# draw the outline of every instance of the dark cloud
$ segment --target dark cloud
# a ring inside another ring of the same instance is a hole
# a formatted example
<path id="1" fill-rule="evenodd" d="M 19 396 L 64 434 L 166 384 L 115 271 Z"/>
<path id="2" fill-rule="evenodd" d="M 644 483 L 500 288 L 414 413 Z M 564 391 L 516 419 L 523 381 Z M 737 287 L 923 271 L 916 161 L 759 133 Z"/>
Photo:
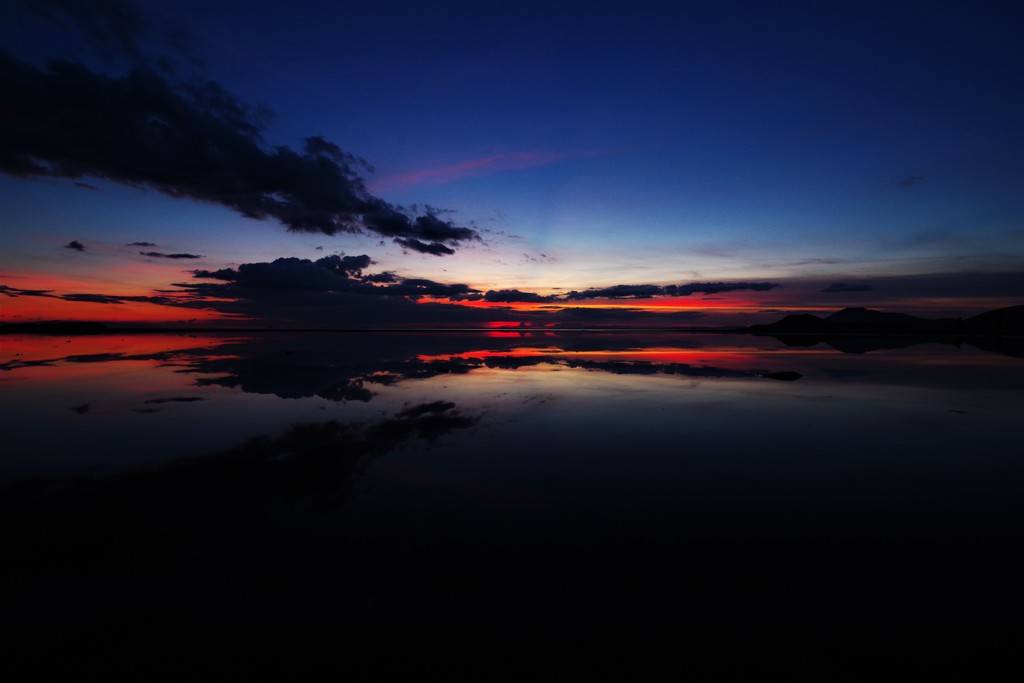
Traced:
<path id="1" fill-rule="evenodd" d="M 565 294 L 566 300 L 577 300 L 595 298 L 648 298 L 664 294 L 664 287 L 646 284 L 644 285 L 616 285 L 605 288 L 593 288 L 583 291 L 571 291 Z"/>
<path id="2" fill-rule="evenodd" d="M 122 304 L 130 302 L 137 303 L 151 303 L 161 305 L 167 305 L 175 303 L 172 298 L 163 296 L 126 296 L 85 293 L 73 293 L 60 295 L 55 297 L 66 301 L 111 304 Z"/>
<path id="3" fill-rule="evenodd" d="M 0 284 L 0 294 L 15 298 L 22 296 L 30 296 L 59 299 L 67 301 L 77 302 L 113 304 L 122 304 L 128 302 L 151 303 L 162 305 L 171 305 L 176 303 L 176 299 L 166 296 L 129 296 L 86 293 L 53 294 L 53 290 L 32 290 L 16 288 Z"/>
<path id="4" fill-rule="evenodd" d="M 756 283 L 750 282 L 736 282 L 732 283 L 719 282 L 715 283 L 692 283 L 684 285 L 672 285 L 662 286 L 646 284 L 642 285 L 617 285 L 605 288 L 594 288 L 582 291 L 571 291 L 564 295 L 566 300 L 578 300 L 596 298 L 650 298 L 656 296 L 689 296 L 696 293 L 712 294 L 732 291 L 745 290 L 764 291 L 782 286 L 780 284 L 765 282 Z"/>
<path id="5" fill-rule="evenodd" d="M 907 175 L 899 181 L 899 185 L 903 187 L 909 187 L 915 185 L 924 179 L 920 176 L 912 175 Z"/>
<path id="6" fill-rule="evenodd" d="M 126 244 L 125 246 L 153 247 L 157 246 L 155 243 L 142 241 L 137 241 L 139 242 L 134 242 Z"/>
<path id="7" fill-rule="evenodd" d="M 531 292 L 524 292 L 517 289 L 506 289 L 504 290 L 489 290 L 483 296 L 483 300 L 490 302 L 503 303 L 523 302 L 534 303 L 549 302 L 555 299 L 551 296 L 546 296 Z"/>
<path id="8" fill-rule="evenodd" d="M 335 255 L 323 258 L 314 263 L 319 267 L 324 268 L 332 272 L 343 274 L 350 277 L 362 277 L 362 271 L 370 266 L 373 262 L 370 256 L 364 254 L 356 256 L 343 256 Z"/>
<path id="9" fill-rule="evenodd" d="M 262 135 L 269 113 L 243 103 L 213 81 L 171 82 L 144 65 L 137 65 L 122 78 L 99 74 L 70 61 L 54 61 L 42 70 L 0 52 L 0 85 L 7 94 L 3 121 L 0 125 L 0 171 L 19 177 L 103 178 L 130 185 L 150 187 L 174 197 L 213 202 L 255 219 L 273 218 L 294 231 L 329 234 L 369 232 L 392 238 L 406 249 L 436 255 L 452 254 L 456 245 L 480 238 L 475 231 L 440 218 L 436 209 L 428 207 L 423 215 L 413 217 L 368 192 L 358 171 L 370 166 L 320 136 L 307 137 L 301 150 L 263 144 Z"/>
<path id="10" fill-rule="evenodd" d="M 815 265 L 834 265 L 840 262 L 838 259 L 822 258 L 810 258 L 789 262 L 781 265 L 792 266 Z"/>
<path id="11" fill-rule="evenodd" d="M 394 272 L 386 271 L 381 273 L 364 275 L 362 277 L 363 282 L 372 283 L 394 283 L 399 281 L 400 279 Z"/>
<path id="12" fill-rule="evenodd" d="M 85 246 L 80 242 L 76 240 L 74 240 L 63 246 L 66 248 L 75 250 L 80 252 L 85 250 Z"/>
<path id="13" fill-rule="evenodd" d="M 686 325 L 703 314 L 696 312 L 647 311 L 638 309 L 565 307 L 566 295 L 545 295 L 513 289 L 482 292 L 462 283 L 444 283 L 422 278 L 410 278 L 388 271 L 377 273 L 367 272 L 374 262 L 369 255 L 331 255 L 315 261 L 292 257 L 215 270 L 195 269 L 191 281 L 174 283 L 172 287 L 144 297 L 85 293 L 56 294 L 46 291 L 28 291 L 1 285 L 0 293 L 10 296 L 44 296 L 71 301 L 112 304 L 139 302 L 218 312 L 229 319 L 249 320 L 258 325 L 306 328 L 342 328 L 438 325 L 478 326 L 498 320 L 529 325 L 576 326 L 594 324 L 617 326 L 644 325 Z M 669 288 L 650 285 L 624 286 L 605 289 L 620 295 L 663 295 Z M 749 287 L 775 287 L 771 283 L 713 283 L 689 286 L 692 290 Z M 518 302 L 541 303 L 546 310 L 516 311 L 510 304 Z M 496 305 L 487 308 L 458 305 L 467 301 L 485 301 Z"/>
<path id="14" fill-rule="evenodd" d="M 843 282 L 837 282 L 829 285 L 821 290 L 820 291 L 824 293 L 835 293 L 862 292 L 873 291 L 874 287 L 863 284 L 851 284 Z"/>
<path id="15" fill-rule="evenodd" d="M 178 284 L 177 286 L 190 290 L 221 291 L 229 295 L 243 294 L 251 296 L 266 292 L 277 293 L 293 291 L 351 291 L 363 284 L 358 278 L 352 278 L 340 263 L 341 257 L 331 256 L 315 261 L 291 257 L 277 259 L 272 262 L 244 263 L 235 269 L 229 268 L 215 271 L 199 270 L 193 271 L 194 278 L 220 280 L 231 284 Z"/>
<path id="16" fill-rule="evenodd" d="M 197 255 L 185 253 L 176 253 L 170 254 L 152 251 L 148 252 L 140 251 L 139 254 L 149 257 L 153 257 L 171 259 L 195 259 L 202 258 L 202 255 Z"/>
<path id="17" fill-rule="evenodd" d="M 169 398 L 165 398 L 149 399 L 144 402 L 147 404 L 157 404 L 177 402 L 195 402 L 207 400 L 201 397 L 171 397 Z"/>
<path id="18" fill-rule="evenodd" d="M 415 300 L 425 296 L 438 297 L 461 297 L 478 292 L 464 284 L 446 284 L 419 278 L 403 278 L 392 273 L 364 274 L 363 270 L 373 263 L 368 255 L 350 256 L 333 255 L 314 261 L 296 258 L 279 258 L 272 262 L 242 264 L 236 269 L 223 269 L 215 271 L 193 270 L 194 278 L 218 280 L 222 283 L 177 283 L 177 287 L 201 296 L 232 297 L 249 300 L 277 300 L 291 293 L 313 292 L 325 294 L 342 294 L 368 296 L 373 298 L 402 297 Z M 322 301 L 341 305 L 339 300 L 328 297 Z"/>
<path id="19" fill-rule="evenodd" d="M 684 285 L 670 285 L 665 287 L 665 295 L 688 296 L 696 293 L 713 294 L 734 291 L 766 291 L 783 286 L 781 284 L 766 282 L 735 282 L 731 283 L 721 282 L 714 283 L 707 282 L 703 283 L 692 283 Z"/>
<path id="20" fill-rule="evenodd" d="M 393 241 L 406 249 L 437 256 L 449 255 L 454 254 L 454 250 L 439 243 L 426 243 L 416 239 L 410 238 L 397 238 Z"/>
<path id="21" fill-rule="evenodd" d="M 471 288 L 465 284 L 445 284 L 426 279 L 404 279 L 399 282 L 383 287 L 376 287 L 375 291 L 388 295 L 398 295 L 416 298 L 424 296 L 439 297 L 457 297 L 478 291 Z"/>
<path id="22" fill-rule="evenodd" d="M 2 294 L 12 298 L 16 298 L 20 296 L 32 296 L 56 298 L 56 296 L 52 294 L 53 290 L 37 290 L 23 289 L 12 287 L 5 285 L 0 285 L 0 294 Z"/>
<path id="23" fill-rule="evenodd" d="M 365 271 L 373 263 L 368 255 L 353 256 L 329 256 L 315 261 L 297 258 L 280 258 L 270 262 L 250 263 L 218 270 L 194 270 L 194 281 L 176 283 L 175 306 L 208 309 L 257 321 L 261 324 L 300 327 L 331 328 L 448 324 L 476 326 L 495 319 L 495 311 L 468 307 L 446 302 L 426 302 L 427 298 L 454 300 L 479 299 L 483 294 L 467 285 L 460 283 L 449 284 L 421 278 L 407 278 L 391 272 L 373 273 Z"/>

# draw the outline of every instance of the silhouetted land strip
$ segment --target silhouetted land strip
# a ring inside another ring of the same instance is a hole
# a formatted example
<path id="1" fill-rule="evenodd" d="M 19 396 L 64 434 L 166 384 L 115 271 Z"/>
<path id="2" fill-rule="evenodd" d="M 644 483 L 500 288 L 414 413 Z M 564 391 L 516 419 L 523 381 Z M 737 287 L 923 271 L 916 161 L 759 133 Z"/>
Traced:
<path id="1" fill-rule="evenodd" d="M 500 327 L 447 327 L 425 328 L 379 327 L 343 328 L 232 327 L 154 326 L 150 327 L 112 326 L 104 323 L 84 321 L 50 321 L 23 323 L 0 323 L 0 333 L 72 335 L 94 334 L 205 333 L 245 333 L 308 332 L 331 333 L 390 332 L 414 334 L 430 332 L 493 332 L 497 331 L 574 333 L 589 332 L 661 332 L 777 335 L 872 335 L 876 336 L 911 335 L 950 338 L 969 336 L 1024 336 L 1024 304 L 986 312 L 966 319 L 956 318 L 928 319 L 900 313 L 885 312 L 862 308 L 845 308 L 824 318 L 809 314 L 789 315 L 774 323 L 748 326 L 704 327 L 631 327 L 612 326 L 575 328 L 514 326 Z"/>
<path id="2" fill-rule="evenodd" d="M 809 314 L 790 315 L 775 323 L 750 326 L 747 330 L 750 334 L 771 336 L 790 346 L 807 347 L 825 343 L 844 353 L 859 353 L 883 349 L 896 349 L 924 343 L 939 343 L 959 346 L 966 343 L 981 349 L 1018 357 L 1024 356 L 1024 305 L 990 311 L 965 319 L 956 318 L 928 319 L 897 313 L 884 312 L 863 308 L 847 308 L 824 318 Z"/>
<path id="3" fill-rule="evenodd" d="M 884 312 L 863 308 L 847 308 L 824 318 L 809 314 L 790 315 L 772 324 L 750 326 L 747 331 L 754 334 L 798 333 L 803 334 L 865 334 L 966 335 L 1024 335 L 1024 305 L 990 311 L 965 319 L 956 318 L 928 319 L 897 313 Z"/>
<path id="4" fill-rule="evenodd" d="M 111 334 L 127 335 L 164 334 L 236 334 L 309 333 L 354 335 L 383 333 L 410 336 L 443 333 L 475 334 L 501 332 L 517 332 L 524 336 L 549 333 L 561 335 L 673 333 L 678 334 L 747 334 L 772 337 L 791 347 L 808 347 L 825 344 L 843 353 L 861 353 L 889 349 L 900 349 L 927 343 L 958 346 L 965 344 L 987 351 L 1015 357 L 1024 357 L 1024 304 L 991 311 L 965 319 L 957 318 L 928 319 L 905 314 L 879 311 L 863 308 L 846 308 L 823 318 L 810 314 L 791 314 L 776 322 L 745 327 L 641 327 L 547 328 L 516 326 L 489 328 L 440 327 L 436 328 L 293 328 L 186 327 L 170 326 L 144 327 L 118 327 L 96 322 L 51 321 L 47 322 L 0 324 L 0 334 L 40 334 L 65 336 Z"/>
<path id="5" fill-rule="evenodd" d="M 335 334 L 386 333 L 406 334 L 410 335 L 439 332 L 482 333 L 501 332 L 541 333 L 546 332 L 568 333 L 609 332 L 659 332 L 734 334 L 746 334 L 746 328 L 733 326 L 729 327 L 631 327 L 612 326 L 579 328 L 511 326 L 507 327 L 343 327 L 191 327 L 177 326 L 125 327 L 96 322 L 77 322 L 47 321 L 28 323 L 0 323 L 0 334 L 44 334 L 69 336 L 95 334 L 197 334 L 201 333 L 226 334 L 323 333 Z"/>

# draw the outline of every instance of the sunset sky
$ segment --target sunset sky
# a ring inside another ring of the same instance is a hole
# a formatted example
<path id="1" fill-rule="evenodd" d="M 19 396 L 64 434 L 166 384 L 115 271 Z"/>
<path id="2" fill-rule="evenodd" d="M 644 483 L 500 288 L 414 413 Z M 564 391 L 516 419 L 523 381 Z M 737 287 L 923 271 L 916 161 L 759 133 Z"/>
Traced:
<path id="1" fill-rule="evenodd" d="M 1024 11 L 1010 2 L 288 2 L 270 8 L 245 2 L 32 0 L 0 3 L 0 319 L 339 327 L 429 325 L 728 325 L 775 321 L 782 313 L 866 306 L 932 316 L 965 315 L 1024 302 Z"/>

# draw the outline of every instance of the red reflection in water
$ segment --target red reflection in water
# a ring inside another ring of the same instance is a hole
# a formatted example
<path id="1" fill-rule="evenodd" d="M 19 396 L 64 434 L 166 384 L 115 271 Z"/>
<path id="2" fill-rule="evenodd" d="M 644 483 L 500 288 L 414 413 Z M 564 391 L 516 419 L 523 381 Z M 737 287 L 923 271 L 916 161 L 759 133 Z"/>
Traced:
<path id="1" fill-rule="evenodd" d="M 212 349 L 233 339 L 226 337 L 208 337 L 162 334 L 114 335 L 103 334 L 99 335 L 63 336 L 59 335 L 4 335 L 0 340 L 0 363 L 12 363 L 16 368 L 22 364 L 49 361 L 57 362 L 72 357 L 107 355 L 111 354 L 128 357 L 142 356 L 194 349 Z"/>
<path id="2" fill-rule="evenodd" d="M 577 358 L 598 361 L 633 361 L 660 364 L 697 364 L 712 363 L 716 365 L 750 365 L 762 356 L 747 349 L 718 348 L 714 349 L 685 349 L 670 347 L 653 347 L 624 350 L 608 350 L 568 351 L 558 347 L 517 347 L 505 350 L 478 350 L 455 354 L 429 355 L 419 355 L 418 359 L 425 362 L 459 359 L 510 358 L 528 358 L 549 357 L 553 359 L 570 359 Z M 500 335 L 511 336 L 518 333 L 492 333 L 486 336 Z"/>

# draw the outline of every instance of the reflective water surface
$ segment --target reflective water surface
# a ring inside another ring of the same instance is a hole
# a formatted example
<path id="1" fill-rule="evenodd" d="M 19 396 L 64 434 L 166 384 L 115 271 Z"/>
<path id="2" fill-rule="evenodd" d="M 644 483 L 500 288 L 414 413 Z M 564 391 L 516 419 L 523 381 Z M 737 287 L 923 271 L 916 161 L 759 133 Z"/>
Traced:
<path id="1" fill-rule="evenodd" d="M 0 466 L 4 504 L 8 619 L 87 625 L 104 622 L 325 623 L 401 629 L 440 624 L 478 624 L 573 632 L 658 623 L 707 624 L 829 623 L 880 619 L 888 623 L 1017 621 L 1020 607 L 1017 557 L 1023 508 L 1020 422 L 1024 415 L 1024 359 L 961 344 L 895 342 L 843 351 L 822 342 L 793 347 L 772 338 L 736 334 L 439 332 L 191 335 L 4 336 L 0 356 L 4 453 Z"/>

